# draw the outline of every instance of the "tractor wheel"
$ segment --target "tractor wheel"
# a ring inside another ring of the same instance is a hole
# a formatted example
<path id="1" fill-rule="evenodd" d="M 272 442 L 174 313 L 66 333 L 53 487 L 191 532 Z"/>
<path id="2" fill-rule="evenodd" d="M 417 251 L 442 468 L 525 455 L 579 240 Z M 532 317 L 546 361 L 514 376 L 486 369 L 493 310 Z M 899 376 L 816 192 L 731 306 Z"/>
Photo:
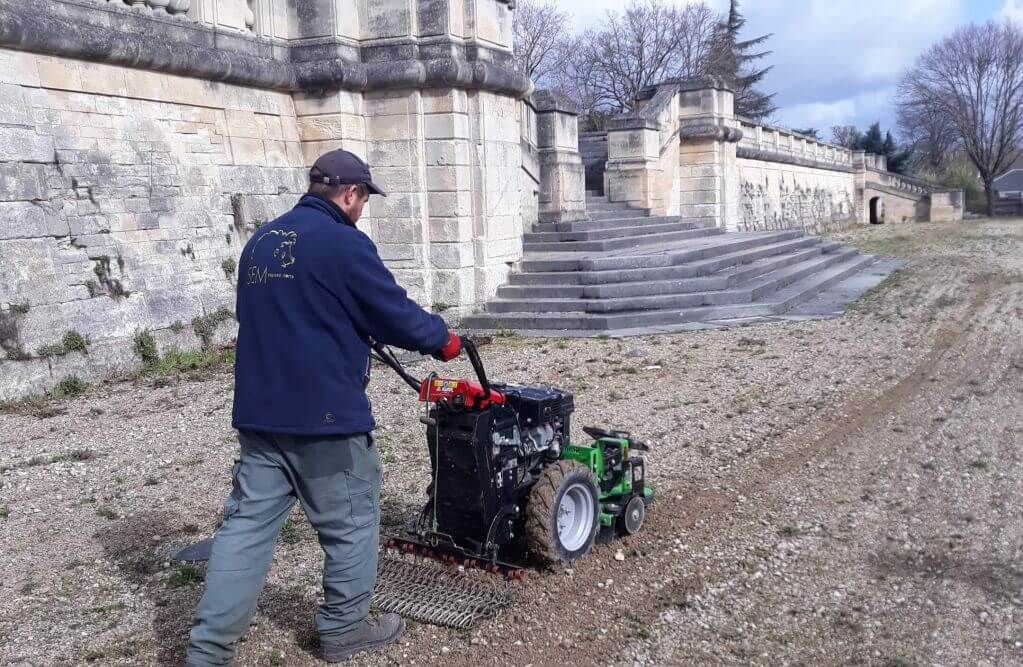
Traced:
<path id="1" fill-rule="evenodd" d="M 620 535 L 631 535 L 636 533 L 641 529 L 645 516 L 646 507 L 642 497 L 638 495 L 634 495 L 629 500 L 623 512 L 617 519 L 617 528 Z"/>
<path id="2" fill-rule="evenodd" d="M 598 532 L 600 511 L 597 480 L 590 469 L 578 462 L 561 460 L 547 465 L 530 492 L 526 510 L 526 539 L 529 550 L 540 559 L 548 563 L 572 561 L 587 553 L 592 546 Z"/>

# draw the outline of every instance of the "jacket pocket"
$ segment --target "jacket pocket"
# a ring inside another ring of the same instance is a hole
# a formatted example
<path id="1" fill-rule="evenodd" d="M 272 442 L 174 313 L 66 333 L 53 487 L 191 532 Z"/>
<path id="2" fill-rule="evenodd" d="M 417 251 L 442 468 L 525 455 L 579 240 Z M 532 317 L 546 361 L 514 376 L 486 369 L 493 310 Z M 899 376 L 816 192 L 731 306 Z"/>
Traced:
<path id="1" fill-rule="evenodd" d="M 363 528 L 374 524 L 378 518 L 378 484 L 373 480 L 366 479 L 347 470 L 345 473 L 349 499 L 349 508 L 352 522 L 356 527 Z"/>

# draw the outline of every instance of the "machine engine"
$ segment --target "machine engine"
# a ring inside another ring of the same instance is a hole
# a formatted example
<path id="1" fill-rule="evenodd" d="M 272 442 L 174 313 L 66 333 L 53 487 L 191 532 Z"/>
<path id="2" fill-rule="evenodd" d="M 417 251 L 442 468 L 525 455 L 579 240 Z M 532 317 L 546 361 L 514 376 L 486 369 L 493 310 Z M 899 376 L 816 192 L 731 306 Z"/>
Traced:
<path id="1" fill-rule="evenodd" d="M 450 403 L 437 403 L 431 408 L 427 438 L 435 478 L 429 489 L 429 499 L 420 518 L 419 532 L 434 534 L 469 552 L 495 556 L 502 547 L 514 538 L 529 492 L 545 465 L 557 459 L 569 443 L 570 417 L 574 409 L 573 394 L 553 388 L 494 384 L 493 389 L 504 397 L 504 403 L 479 409 L 462 409 Z"/>

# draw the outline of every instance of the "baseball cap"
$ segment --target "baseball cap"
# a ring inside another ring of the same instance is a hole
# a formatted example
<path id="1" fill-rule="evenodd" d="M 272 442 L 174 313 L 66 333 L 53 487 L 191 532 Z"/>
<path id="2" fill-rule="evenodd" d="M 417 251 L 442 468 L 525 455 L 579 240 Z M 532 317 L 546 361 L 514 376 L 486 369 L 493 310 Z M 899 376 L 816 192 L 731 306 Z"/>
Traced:
<path id="1" fill-rule="evenodd" d="M 310 182 L 337 186 L 342 185 L 365 185 L 370 193 L 387 197 L 385 192 L 371 180 L 371 174 L 368 165 L 353 153 L 342 149 L 336 149 L 321 155 L 316 161 L 310 171 Z"/>

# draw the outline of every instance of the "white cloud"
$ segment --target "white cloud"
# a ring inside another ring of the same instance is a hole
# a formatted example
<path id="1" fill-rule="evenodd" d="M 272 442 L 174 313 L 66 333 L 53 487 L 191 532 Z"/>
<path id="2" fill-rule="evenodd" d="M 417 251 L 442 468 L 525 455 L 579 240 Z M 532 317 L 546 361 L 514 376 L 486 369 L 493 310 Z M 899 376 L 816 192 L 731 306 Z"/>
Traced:
<path id="1" fill-rule="evenodd" d="M 1023 25 L 1023 0 L 1006 0 L 999 14 L 999 16 L 1019 22 Z"/>

